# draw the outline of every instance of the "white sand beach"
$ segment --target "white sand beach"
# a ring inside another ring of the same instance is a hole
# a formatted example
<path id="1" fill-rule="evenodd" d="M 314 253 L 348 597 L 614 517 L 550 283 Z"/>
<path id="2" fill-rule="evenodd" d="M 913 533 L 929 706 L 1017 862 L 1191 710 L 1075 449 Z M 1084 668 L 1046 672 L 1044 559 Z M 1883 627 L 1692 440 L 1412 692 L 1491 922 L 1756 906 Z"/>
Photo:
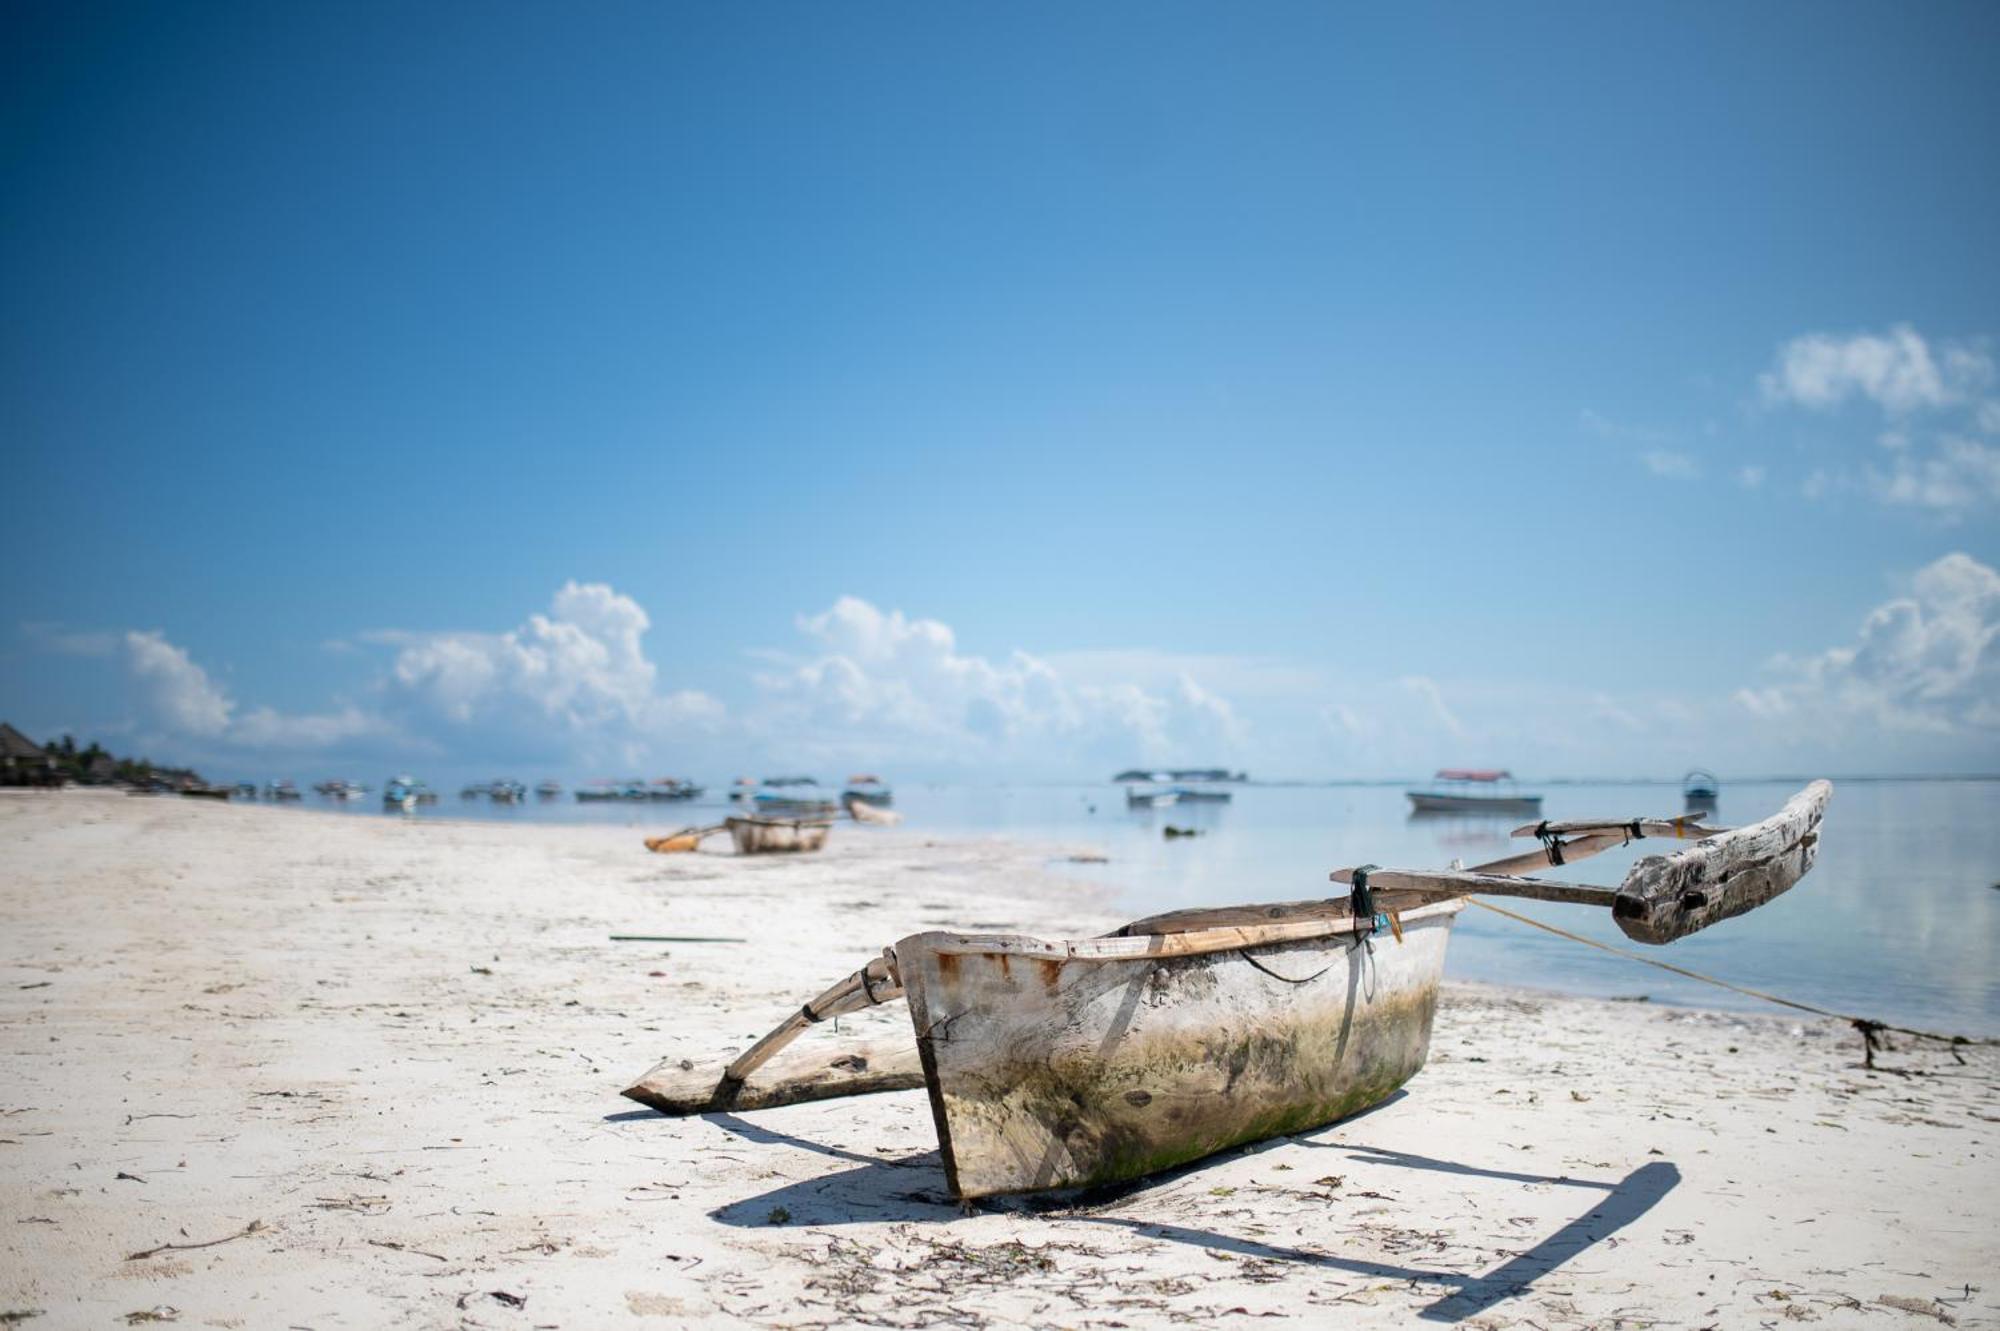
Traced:
<path id="1" fill-rule="evenodd" d="M 617 1093 L 663 1056 L 719 1060 L 898 936 L 939 925 L 1069 936 L 1117 923 L 1089 889 L 1062 880 L 1059 848 L 935 841 L 918 829 L 839 829 L 819 857 L 651 856 L 632 830 L 364 818 L 72 791 L 0 797 L 0 1315 L 33 1331 L 154 1321 L 204 1327 L 1080 1326 L 1457 1323 L 1479 1327 L 2000 1326 L 2000 1061 L 1991 1049 L 1896 1048 L 1871 1072 L 1846 1027 L 1454 985 L 1440 1013 L 1429 1065 L 1394 1101 L 1357 1119 L 1212 1159 L 1113 1195 L 959 1206 L 947 1197 L 922 1091 L 676 1121 L 635 1106 Z M 758 943 L 611 943 L 625 932 L 759 939 Z M 869 1015 L 884 1033 L 907 1021 L 899 1005 Z"/>

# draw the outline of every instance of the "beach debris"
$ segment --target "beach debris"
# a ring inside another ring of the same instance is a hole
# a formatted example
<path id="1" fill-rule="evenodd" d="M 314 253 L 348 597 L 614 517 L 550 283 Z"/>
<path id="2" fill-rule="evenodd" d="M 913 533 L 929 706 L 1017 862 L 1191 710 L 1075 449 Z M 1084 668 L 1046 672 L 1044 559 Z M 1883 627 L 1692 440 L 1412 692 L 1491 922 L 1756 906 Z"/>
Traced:
<path id="1" fill-rule="evenodd" d="M 34 1309 L 12 1309 L 0 1310 L 0 1325 L 12 1326 L 28 1320 L 46 1315 L 45 1310 L 34 1307 Z"/>
<path id="2" fill-rule="evenodd" d="M 167 1251 L 188 1251 L 218 1246 L 263 1231 L 266 1227 L 262 1219 L 253 1220 L 242 1230 L 213 1240 L 183 1243 L 166 1243 L 128 1255 L 124 1260 L 133 1261 L 146 1259 Z"/>
<path id="3" fill-rule="evenodd" d="M 170 1305 L 161 1304 L 150 1309 L 136 1310 L 123 1315 L 123 1320 L 129 1325 L 136 1325 L 152 1323 L 170 1323 L 179 1321 L 180 1310 Z"/>
<path id="4" fill-rule="evenodd" d="M 1072 854 L 1067 857 L 1068 863 L 1087 864 L 1101 864 L 1110 862 L 1107 854 L 1094 852 L 1081 852 Z"/>
<path id="5" fill-rule="evenodd" d="M 123 1171 L 118 1171 L 114 1177 L 114 1181 L 130 1181 L 142 1183 L 146 1182 L 145 1178 Z"/>
<path id="6" fill-rule="evenodd" d="M 1163 827 L 1163 838 L 1168 839 L 1195 837 L 1204 835 L 1203 830 L 1190 827 L 1181 827 L 1169 824 Z"/>
<path id="7" fill-rule="evenodd" d="M 707 936 L 648 935 L 636 934 L 613 934 L 608 936 L 609 941 L 626 942 L 670 943 L 745 943 L 747 939 L 741 937 Z"/>
<path id="8" fill-rule="evenodd" d="M 442 1262 L 450 1260 L 443 1255 L 423 1250 L 419 1250 L 399 1242 L 373 1239 L 366 1240 L 369 1245 L 395 1251 L 407 1252 L 411 1254 L 429 1258 Z"/>
<path id="9" fill-rule="evenodd" d="M 1877 1303 L 1886 1307 L 1913 1314 L 1931 1317 L 1948 1326 L 1957 1325 L 1956 1321 L 1942 1305 L 1932 1300 L 1901 1295 L 1885 1294 L 1878 1297 Z"/>
<path id="10" fill-rule="evenodd" d="M 769 1225 L 780 1226 L 788 1224 L 792 1218 L 791 1214 L 787 1208 L 782 1206 L 776 1206 L 771 1209 L 766 1218 Z"/>

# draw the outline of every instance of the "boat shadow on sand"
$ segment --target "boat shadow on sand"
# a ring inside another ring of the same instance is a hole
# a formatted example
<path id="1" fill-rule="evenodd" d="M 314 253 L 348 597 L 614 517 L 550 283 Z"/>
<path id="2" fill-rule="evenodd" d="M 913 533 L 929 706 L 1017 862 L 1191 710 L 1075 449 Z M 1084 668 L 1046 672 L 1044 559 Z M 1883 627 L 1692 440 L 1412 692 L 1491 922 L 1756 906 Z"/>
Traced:
<path id="1" fill-rule="evenodd" d="M 1419 1311 L 1419 1318 L 1454 1323 L 1527 1291 L 1534 1282 L 1639 1219 L 1678 1185 L 1682 1175 L 1671 1162 L 1653 1161 L 1612 1182 L 1493 1169 L 1387 1149 L 1319 1139 L 1319 1133 L 1306 1133 L 1286 1139 L 1290 1144 L 1341 1152 L 1356 1166 L 1382 1166 L 1530 1184 L 1584 1188 L 1604 1194 L 1588 1211 L 1492 1270 L 1478 1274 L 1347 1258 L 1163 1221 L 1115 1214 L 1118 1205 L 1172 1184 L 1212 1163 L 1199 1161 L 1134 1183 L 1047 1195 L 989 1199 L 971 1204 L 974 1210 L 1057 1213 L 1073 1221 L 1121 1227 L 1143 1235 L 1254 1258 L 1348 1272 L 1371 1278 L 1443 1286 L 1452 1291 Z M 775 1130 L 732 1114 L 705 1115 L 707 1121 L 751 1143 L 794 1147 L 857 1165 L 852 1170 L 790 1184 L 713 1210 L 710 1218 L 735 1227 L 766 1228 L 774 1211 L 787 1214 L 789 1224 L 806 1226 L 882 1222 L 947 1222 L 967 1213 L 945 1190 L 941 1158 L 936 1149 L 888 1160 Z M 1359 1115 L 1323 1131 L 1346 1129 L 1368 1115 Z M 1403 1097 L 1402 1091 L 1371 1113 Z"/>

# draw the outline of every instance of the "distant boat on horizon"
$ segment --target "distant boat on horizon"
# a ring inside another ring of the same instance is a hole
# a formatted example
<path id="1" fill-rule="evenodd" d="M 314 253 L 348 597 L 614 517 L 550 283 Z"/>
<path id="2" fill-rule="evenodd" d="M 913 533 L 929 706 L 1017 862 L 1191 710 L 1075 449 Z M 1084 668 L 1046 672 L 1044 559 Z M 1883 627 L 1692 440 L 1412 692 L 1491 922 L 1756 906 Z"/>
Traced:
<path id="1" fill-rule="evenodd" d="M 1430 789 L 1405 791 L 1416 813 L 1538 813 L 1543 797 L 1538 793 L 1522 793 L 1510 772 L 1503 769 L 1441 769 L 1434 776 L 1434 786 Z"/>
<path id="2" fill-rule="evenodd" d="M 1128 769 L 1117 774 L 1111 779 L 1113 784 L 1126 784 L 1152 782 L 1163 784 L 1176 783 L 1242 783 L 1248 780 L 1247 772 L 1232 772 L 1224 768 L 1202 768 L 1198 769 Z"/>

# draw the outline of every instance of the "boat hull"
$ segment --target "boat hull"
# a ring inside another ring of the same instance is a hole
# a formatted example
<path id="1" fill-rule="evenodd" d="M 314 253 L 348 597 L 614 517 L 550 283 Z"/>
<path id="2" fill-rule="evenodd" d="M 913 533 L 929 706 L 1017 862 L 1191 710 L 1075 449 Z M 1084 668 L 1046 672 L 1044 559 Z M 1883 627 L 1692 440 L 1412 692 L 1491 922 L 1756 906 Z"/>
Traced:
<path id="1" fill-rule="evenodd" d="M 799 853 L 816 852 L 824 846 L 829 826 L 826 822 L 802 820 L 730 817 L 724 821 L 738 854 Z"/>
<path id="2" fill-rule="evenodd" d="M 1236 1145 L 1322 1126 L 1379 1104 L 1424 1066 L 1449 931 L 1461 903 L 1454 900 L 1403 913 L 1401 942 L 1387 931 L 1359 946 L 1351 932 L 1181 956 L 1148 955 L 1160 937 L 1129 937 L 1054 944 L 1018 937 L 922 934 L 895 946 L 951 1189 L 962 1198 L 1133 1180 Z"/>
<path id="3" fill-rule="evenodd" d="M 1488 812 L 1498 814 L 1531 814 L 1539 811 L 1543 798 L 1537 795 L 1502 797 L 1412 791 L 1406 792 L 1415 812 L 1466 813 Z"/>

